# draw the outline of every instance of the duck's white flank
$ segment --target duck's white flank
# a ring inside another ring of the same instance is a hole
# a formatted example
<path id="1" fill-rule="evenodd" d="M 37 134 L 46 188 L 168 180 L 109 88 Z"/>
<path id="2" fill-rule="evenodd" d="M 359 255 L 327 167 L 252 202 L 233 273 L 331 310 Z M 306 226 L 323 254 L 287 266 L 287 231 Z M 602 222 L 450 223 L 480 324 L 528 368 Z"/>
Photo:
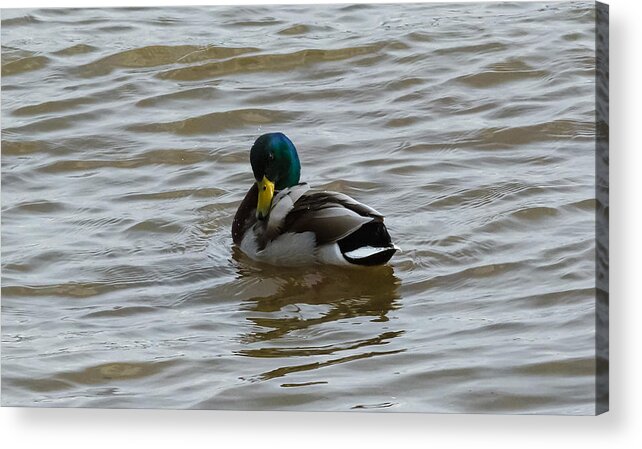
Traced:
<path id="1" fill-rule="evenodd" d="M 355 266 L 349 263 L 343 256 L 337 243 L 332 243 L 320 246 L 317 250 L 317 259 L 320 263 L 324 264 L 328 264 L 342 266 Z"/>
<path id="2" fill-rule="evenodd" d="M 295 233 L 289 233 L 281 235 L 267 244 L 263 250 L 258 251 L 255 233 L 251 231 L 246 233 L 240 245 L 242 251 L 252 259 L 276 265 L 289 266 L 295 266 L 313 264 L 316 260 L 316 241 L 313 232 Z"/>

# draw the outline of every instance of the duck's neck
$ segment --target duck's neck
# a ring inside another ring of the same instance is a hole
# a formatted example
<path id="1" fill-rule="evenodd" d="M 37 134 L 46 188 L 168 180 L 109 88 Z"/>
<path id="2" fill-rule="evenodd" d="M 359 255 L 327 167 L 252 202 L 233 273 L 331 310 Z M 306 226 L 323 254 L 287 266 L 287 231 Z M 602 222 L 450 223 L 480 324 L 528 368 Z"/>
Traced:
<path id="1" fill-rule="evenodd" d="M 279 182 L 274 186 L 277 191 L 291 187 L 298 184 L 300 180 L 300 169 L 297 167 L 296 171 L 290 171 L 287 176 L 279 180 Z"/>

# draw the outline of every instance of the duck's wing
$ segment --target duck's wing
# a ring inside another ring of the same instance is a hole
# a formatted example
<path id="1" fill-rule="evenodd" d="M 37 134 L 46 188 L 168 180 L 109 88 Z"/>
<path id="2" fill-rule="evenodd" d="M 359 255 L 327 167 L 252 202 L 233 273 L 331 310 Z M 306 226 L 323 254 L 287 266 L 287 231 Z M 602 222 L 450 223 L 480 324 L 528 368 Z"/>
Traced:
<path id="1" fill-rule="evenodd" d="M 310 187 L 307 183 L 301 183 L 282 190 L 277 193 L 273 199 L 269 214 L 267 220 L 256 224 L 260 227 L 260 232 L 257 234 L 260 248 L 264 248 L 267 243 L 283 233 L 285 220 L 289 212 L 294 208 L 294 204 L 308 191 Z"/>
<path id="2" fill-rule="evenodd" d="M 300 183 L 296 185 L 279 191 L 274 198 L 271 206 L 267 226 L 270 228 L 280 228 L 282 227 L 286 217 L 294 207 L 295 204 L 310 188 L 307 183 Z"/>
<path id="3" fill-rule="evenodd" d="M 384 216 L 372 208 L 359 202 L 344 194 L 333 192 L 317 192 L 315 193 L 301 195 L 288 212 L 280 226 L 280 233 L 292 232 L 296 233 L 305 232 L 314 232 L 318 245 L 336 242 L 344 238 L 357 230 L 363 225 L 372 221 L 383 221 Z"/>

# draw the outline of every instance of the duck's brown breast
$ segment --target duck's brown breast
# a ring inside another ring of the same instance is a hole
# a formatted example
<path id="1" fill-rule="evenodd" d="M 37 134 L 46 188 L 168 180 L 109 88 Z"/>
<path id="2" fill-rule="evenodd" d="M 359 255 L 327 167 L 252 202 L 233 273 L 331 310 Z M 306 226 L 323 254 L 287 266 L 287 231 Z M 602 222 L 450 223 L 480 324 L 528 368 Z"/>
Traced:
<path id="1" fill-rule="evenodd" d="M 244 233 L 248 227 L 248 223 L 253 218 L 258 200 L 258 188 L 255 182 L 253 183 L 239 207 L 235 215 L 232 226 L 232 232 L 233 242 L 238 245 L 241 243 Z"/>

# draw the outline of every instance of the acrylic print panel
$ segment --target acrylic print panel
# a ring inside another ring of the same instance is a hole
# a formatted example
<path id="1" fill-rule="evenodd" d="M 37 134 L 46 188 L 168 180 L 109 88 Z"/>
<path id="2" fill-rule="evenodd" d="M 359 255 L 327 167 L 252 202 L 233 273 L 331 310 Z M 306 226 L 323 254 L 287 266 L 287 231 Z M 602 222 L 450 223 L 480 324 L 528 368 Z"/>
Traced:
<path id="1" fill-rule="evenodd" d="M 592 2 L 222 6 L 113 9 L 4 9 L 2 17 L 2 406 L 94 407 L 553 414 L 595 414 L 608 408 L 608 9 Z M 294 146 L 309 192 L 296 187 Z"/>

